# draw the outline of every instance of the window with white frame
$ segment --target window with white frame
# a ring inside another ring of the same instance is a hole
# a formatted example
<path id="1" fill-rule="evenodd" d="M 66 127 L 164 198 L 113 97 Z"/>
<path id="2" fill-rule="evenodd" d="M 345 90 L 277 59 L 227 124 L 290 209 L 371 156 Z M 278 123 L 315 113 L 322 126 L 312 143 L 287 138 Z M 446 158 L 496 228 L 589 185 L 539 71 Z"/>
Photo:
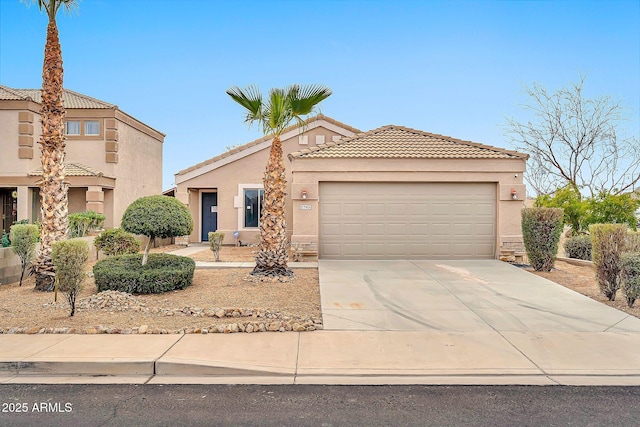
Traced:
<path id="1" fill-rule="evenodd" d="M 67 120 L 65 126 L 65 131 L 66 135 L 80 135 L 81 133 L 81 122 L 78 120 Z"/>
<path id="2" fill-rule="evenodd" d="M 86 135 L 90 135 L 94 136 L 100 134 L 100 130 L 99 121 L 95 120 L 88 120 L 84 121 L 84 134 Z"/>
<path id="3" fill-rule="evenodd" d="M 262 209 L 262 202 L 264 195 L 264 189 L 244 189 L 244 228 L 258 228 Z"/>

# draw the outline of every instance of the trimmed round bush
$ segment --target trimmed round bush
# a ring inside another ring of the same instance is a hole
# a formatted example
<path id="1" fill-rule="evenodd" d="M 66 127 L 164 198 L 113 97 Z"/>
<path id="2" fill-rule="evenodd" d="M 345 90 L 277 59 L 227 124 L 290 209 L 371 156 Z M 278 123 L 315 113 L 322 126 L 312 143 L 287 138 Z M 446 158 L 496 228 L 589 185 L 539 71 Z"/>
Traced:
<path id="1" fill-rule="evenodd" d="M 141 263 L 143 254 L 128 254 L 113 257 L 98 261 L 93 268 L 94 278 L 98 291 L 115 290 L 123 292 L 144 294 L 155 293 L 161 293 L 177 289 L 184 289 L 192 284 L 195 267 L 195 261 L 190 258 L 171 254 L 150 254 L 144 267 Z"/>
<path id="2" fill-rule="evenodd" d="M 559 239 L 562 232 L 564 221 L 563 209 L 557 208 L 551 208 L 539 207 L 537 208 L 526 208 L 522 210 L 522 226 L 523 238 L 528 258 L 533 268 L 537 271 L 551 271 L 554 265 L 558 250 Z"/>
<path id="3" fill-rule="evenodd" d="M 126 231 L 120 228 L 113 228 L 115 229 L 106 230 L 94 239 L 94 245 L 96 249 L 101 250 L 108 256 L 114 256 L 126 254 L 134 254 L 140 252 L 140 243 L 133 234 Z"/>
<path id="4" fill-rule="evenodd" d="M 567 257 L 577 259 L 586 260 L 590 261 L 592 257 L 592 247 L 591 240 L 590 236 L 586 235 L 578 235 L 568 238 L 564 243 L 564 247 L 565 253 Z"/>

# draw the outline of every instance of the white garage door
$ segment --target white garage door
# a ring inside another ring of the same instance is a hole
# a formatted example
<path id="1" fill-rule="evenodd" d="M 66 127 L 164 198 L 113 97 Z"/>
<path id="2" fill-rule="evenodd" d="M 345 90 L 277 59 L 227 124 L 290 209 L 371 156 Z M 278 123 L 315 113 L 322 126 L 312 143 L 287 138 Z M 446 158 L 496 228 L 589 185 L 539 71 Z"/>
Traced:
<path id="1" fill-rule="evenodd" d="M 319 252 L 320 258 L 333 259 L 453 259 L 494 258 L 496 234 L 496 185 L 491 183 L 384 183 L 327 182 L 320 183 Z"/>

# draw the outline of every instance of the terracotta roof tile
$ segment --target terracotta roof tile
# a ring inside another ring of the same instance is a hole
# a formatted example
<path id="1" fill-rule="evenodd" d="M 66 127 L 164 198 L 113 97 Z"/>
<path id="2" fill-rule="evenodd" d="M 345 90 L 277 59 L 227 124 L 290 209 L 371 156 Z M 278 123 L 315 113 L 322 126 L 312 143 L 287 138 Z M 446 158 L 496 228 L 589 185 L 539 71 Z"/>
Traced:
<path id="1" fill-rule="evenodd" d="M 65 176 L 94 176 L 98 177 L 103 176 L 103 173 L 89 166 L 84 165 L 77 163 L 69 163 L 65 165 Z M 42 168 L 39 168 L 28 173 L 29 176 L 42 176 Z"/>
<path id="2" fill-rule="evenodd" d="M 198 169 L 227 157 L 231 155 L 245 150 L 258 144 L 273 138 L 269 135 L 257 139 L 253 141 L 235 148 L 185 169 L 180 171 L 175 175 L 182 175 Z M 317 115 L 308 119 L 303 123 L 309 124 L 318 120 L 323 120 L 348 130 L 355 133 L 360 133 L 360 130 L 352 127 L 322 114 Z M 299 127 L 296 124 L 284 129 L 283 134 Z"/>
<path id="3" fill-rule="evenodd" d="M 448 136 L 438 135 L 400 126 L 388 125 L 366 132 L 343 138 L 335 142 L 320 144 L 309 151 L 302 150 L 291 153 L 289 158 L 458 158 L 467 159 L 480 158 L 484 159 L 491 158 L 529 158 L 526 154 L 453 138 Z"/>
<path id="4" fill-rule="evenodd" d="M 70 109 L 112 109 L 117 108 L 116 105 L 108 103 L 64 88 L 63 96 L 63 100 L 65 108 Z M 30 100 L 40 104 L 42 100 L 42 93 L 41 89 L 15 89 L 0 85 L 0 100 Z"/>

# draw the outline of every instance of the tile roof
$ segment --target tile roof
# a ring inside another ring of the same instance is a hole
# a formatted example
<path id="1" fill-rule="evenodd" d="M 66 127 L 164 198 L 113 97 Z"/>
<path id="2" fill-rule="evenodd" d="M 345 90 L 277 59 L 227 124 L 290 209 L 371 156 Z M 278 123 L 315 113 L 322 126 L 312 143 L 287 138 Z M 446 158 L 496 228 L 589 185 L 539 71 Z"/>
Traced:
<path id="1" fill-rule="evenodd" d="M 65 176 L 93 176 L 100 177 L 104 175 L 102 172 L 98 171 L 91 167 L 77 163 L 69 163 L 65 165 Z M 29 176 L 41 176 L 43 171 L 41 167 L 28 173 Z"/>
<path id="2" fill-rule="evenodd" d="M 183 170 L 179 171 L 176 175 L 182 175 L 190 172 L 225 158 L 261 143 L 270 140 L 273 136 L 267 135 L 248 143 L 234 148 L 226 152 L 199 163 Z M 307 125 L 318 120 L 324 120 L 335 125 L 355 133 L 360 133 L 361 130 L 352 127 L 344 123 L 331 118 L 322 114 L 319 114 L 315 116 L 307 119 L 303 124 Z M 284 129 L 283 134 L 299 127 L 296 124 Z"/>
<path id="3" fill-rule="evenodd" d="M 70 109 L 115 109 L 117 106 L 64 88 L 63 95 L 63 100 L 65 108 Z M 42 93 L 41 89 L 15 89 L 0 85 L 0 100 L 30 100 L 40 104 L 42 100 Z"/>
<path id="4" fill-rule="evenodd" d="M 291 153 L 289 158 L 435 158 L 467 159 L 508 158 L 528 158 L 527 154 L 516 152 L 468 141 L 461 140 L 446 136 L 430 133 L 395 125 L 388 125 L 373 130 L 330 142 Z"/>

